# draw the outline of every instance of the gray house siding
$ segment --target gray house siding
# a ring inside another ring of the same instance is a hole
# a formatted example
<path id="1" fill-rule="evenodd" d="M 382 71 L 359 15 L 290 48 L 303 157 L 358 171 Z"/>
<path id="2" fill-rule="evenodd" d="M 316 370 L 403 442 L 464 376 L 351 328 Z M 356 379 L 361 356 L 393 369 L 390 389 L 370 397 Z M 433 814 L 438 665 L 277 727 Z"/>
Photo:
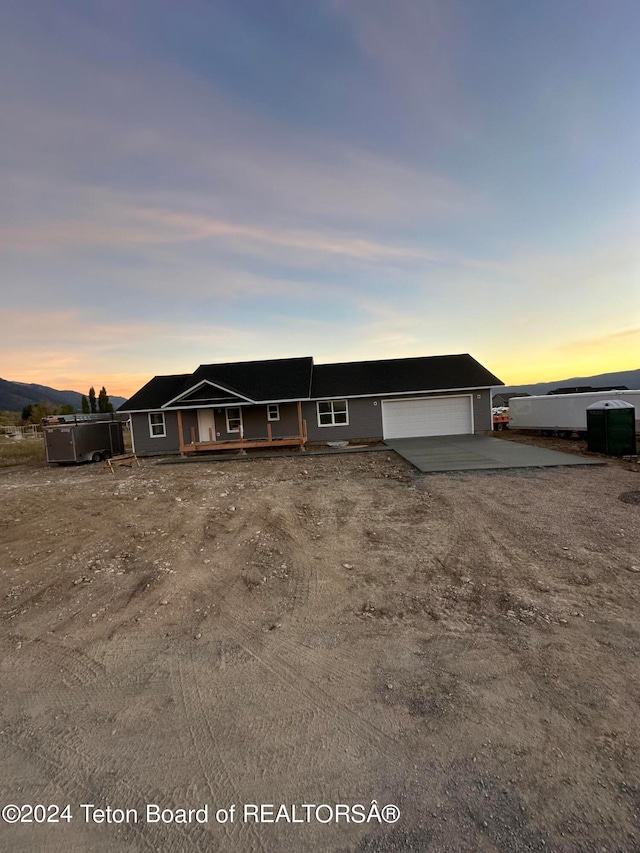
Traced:
<path id="1" fill-rule="evenodd" d="M 343 440 L 362 440 L 381 439 L 383 435 L 381 400 L 401 400 L 413 397 L 430 397 L 459 396 L 466 393 L 472 396 L 474 427 L 476 433 L 492 429 L 490 388 L 479 391 L 467 392 L 462 391 L 440 392 L 429 394 L 388 395 L 384 397 L 348 399 L 348 425 L 325 427 L 318 425 L 316 402 L 303 403 L 303 416 L 307 421 L 308 439 L 310 443 Z"/>
<path id="2" fill-rule="evenodd" d="M 491 401 L 491 389 L 470 392 L 458 391 L 431 394 L 356 398 L 348 399 L 348 424 L 343 426 L 318 426 L 316 401 L 306 401 L 302 403 L 302 414 L 307 426 L 308 443 L 320 443 L 343 440 L 381 440 L 383 431 L 381 399 L 400 400 L 415 396 L 433 397 L 452 396 L 468 393 L 472 398 L 474 421 L 474 429 L 476 433 L 492 429 Z M 142 455 L 154 455 L 179 453 L 179 445 L 177 415 L 176 411 L 164 411 L 166 437 L 151 437 L 148 413 L 133 413 L 131 417 L 136 452 Z M 267 406 L 242 406 L 244 434 L 245 439 L 265 439 L 267 435 Z M 280 407 L 280 420 L 271 422 L 273 438 L 288 438 L 298 434 L 297 403 L 282 403 Z M 184 442 L 188 444 L 191 440 L 191 429 L 195 429 L 195 438 L 199 440 L 197 409 L 182 410 L 183 436 Z M 219 407 L 214 410 L 216 438 L 222 442 L 238 439 L 238 433 L 228 433 L 226 427 L 225 409 Z"/>
<path id="3" fill-rule="evenodd" d="M 298 415 L 298 410 L 297 403 L 285 403 L 280 405 L 280 421 L 271 422 L 272 434 L 274 438 L 290 438 L 299 434 Z M 265 410 L 265 420 L 266 418 L 266 408 Z"/>
<path id="4" fill-rule="evenodd" d="M 298 434 L 297 403 L 282 403 L 280 407 L 280 421 L 267 422 L 267 405 L 247 406 L 242 406 L 243 431 L 245 440 L 258 440 L 267 438 L 267 423 L 271 424 L 272 438 L 288 438 Z M 219 441 L 238 440 L 238 432 L 227 432 L 225 409 L 216 408 L 215 413 L 216 435 Z"/>
<path id="5" fill-rule="evenodd" d="M 244 438 L 248 440 L 262 438 L 266 437 L 266 413 L 263 406 L 254 408 L 250 407 L 242 407 L 242 421 Z M 233 440 L 237 441 L 240 437 L 239 432 L 228 432 L 226 428 L 226 420 L 225 409 L 221 411 L 216 411 L 216 437 L 222 441 L 229 440 Z"/>
<path id="6" fill-rule="evenodd" d="M 486 431 L 492 429 L 491 394 L 491 389 L 483 389 L 485 390 L 473 392 L 474 433 Z"/>
<path id="7" fill-rule="evenodd" d="M 242 406 L 244 439 L 267 439 L 267 405 Z M 297 403 L 280 403 L 280 420 L 271 422 L 272 438 L 288 438 L 298 434 Z M 198 418 L 198 409 L 181 409 L 184 443 L 189 444 L 193 439 L 200 441 Z M 238 440 L 238 432 L 227 432 L 226 419 L 226 408 L 212 406 L 214 416 L 216 439 L 222 442 Z M 151 440 L 151 444 L 145 441 L 145 432 L 148 436 L 148 418 L 146 414 L 134 414 L 136 443 L 140 434 L 142 452 L 146 452 L 148 447 L 155 449 L 161 440 L 157 438 Z M 170 445 L 168 441 L 162 445 L 162 452 L 180 451 L 177 441 L 177 415 L 175 411 L 165 413 L 167 419 L 170 415 L 176 419 L 175 446 Z"/>
<path id="8" fill-rule="evenodd" d="M 363 440 L 378 439 L 382 438 L 382 427 L 380 398 L 360 398 L 348 400 L 348 424 L 341 426 L 319 426 L 318 422 L 316 402 L 303 402 L 303 417 L 307 423 L 307 429 L 308 441 L 312 443 L 329 441 L 363 439 Z"/>
<path id="9" fill-rule="evenodd" d="M 132 429 L 136 452 L 141 455 L 157 455 L 179 453 L 179 441 L 177 412 L 164 410 L 166 437 L 152 437 L 150 433 L 148 413 L 131 413 Z M 243 406 L 242 411 L 244 434 L 246 440 L 267 438 L 267 405 Z M 273 438 L 289 438 L 298 435 L 298 416 L 296 403 L 282 403 L 280 407 L 280 420 L 270 422 Z M 181 411 L 183 438 L 183 443 L 188 445 L 194 436 L 196 441 L 200 441 L 197 409 L 186 409 Z M 214 411 L 216 438 L 221 442 L 239 440 L 238 432 L 227 432 L 225 409 L 217 406 Z"/>
<path id="10" fill-rule="evenodd" d="M 179 444 L 177 414 L 171 411 L 164 411 L 166 436 L 162 437 L 152 437 L 150 433 L 148 413 L 132 413 L 132 431 L 135 450 L 138 455 L 159 455 L 179 452 Z"/>
<path id="11" fill-rule="evenodd" d="M 183 443 L 190 443 L 192 439 L 192 429 L 196 442 L 199 437 L 199 428 L 197 414 L 197 410 L 190 409 L 192 410 L 183 410 L 181 415 L 183 431 Z M 179 447 L 176 447 L 176 451 L 179 451 Z"/>

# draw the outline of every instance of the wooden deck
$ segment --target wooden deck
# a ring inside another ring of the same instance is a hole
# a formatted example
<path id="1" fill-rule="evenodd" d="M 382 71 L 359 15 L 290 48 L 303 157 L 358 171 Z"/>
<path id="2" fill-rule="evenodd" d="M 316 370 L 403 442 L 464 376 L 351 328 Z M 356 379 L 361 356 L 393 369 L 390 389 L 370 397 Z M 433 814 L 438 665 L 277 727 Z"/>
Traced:
<path id="1" fill-rule="evenodd" d="M 222 441 L 204 442 L 198 441 L 182 445 L 180 450 L 181 455 L 200 452 L 242 451 L 247 449 L 289 447 L 302 447 L 307 443 L 305 438 L 298 436 L 293 437 L 274 439 L 252 439 L 233 441 Z"/>
<path id="2" fill-rule="evenodd" d="M 250 449 L 262 449 L 292 447 L 304 447 L 307 442 L 307 435 L 306 422 L 302 419 L 299 405 L 299 433 L 293 436 L 273 438 L 271 423 L 266 424 L 267 435 L 264 437 L 244 438 L 241 431 L 238 439 L 224 440 L 215 440 L 212 429 L 209 430 L 210 441 L 197 440 L 195 428 L 190 428 L 190 442 L 184 442 L 181 412 L 178 410 L 178 420 L 180 443 L 180 455 L 202 452 L 243 451 Z"/>

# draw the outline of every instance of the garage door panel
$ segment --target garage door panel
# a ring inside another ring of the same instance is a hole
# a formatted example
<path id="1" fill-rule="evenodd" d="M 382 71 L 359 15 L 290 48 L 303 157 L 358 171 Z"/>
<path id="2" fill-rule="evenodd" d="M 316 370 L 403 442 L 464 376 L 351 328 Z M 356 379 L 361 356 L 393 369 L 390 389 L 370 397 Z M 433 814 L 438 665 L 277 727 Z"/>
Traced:
<path id="1" fill-rule="evenodd" d="M 473 432 L 472 424 L 471 399 L 467 396 L 453 396 L 441 398 L 428 398 L 397 401 L 383 401 L 383 438 L 405 438 L 425 436 L 468 434 Z"/>

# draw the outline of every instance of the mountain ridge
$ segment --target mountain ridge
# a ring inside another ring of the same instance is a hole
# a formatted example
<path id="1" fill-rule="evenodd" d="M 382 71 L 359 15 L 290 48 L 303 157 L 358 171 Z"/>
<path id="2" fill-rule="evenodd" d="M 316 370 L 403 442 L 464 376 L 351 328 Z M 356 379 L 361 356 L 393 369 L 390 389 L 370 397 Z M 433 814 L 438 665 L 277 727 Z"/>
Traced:
<path id="1" fill-rule="evenodd" d="M 58 390 L 48 386 L 38 384 L 7 380 L 0 378 L 0 410 L 6 411 L 19 412 L 26 406 L 46 402 L 54 406 L 69 405 L 73 406 L 77 411 L 81 411 L 81 405 L 82 393 L 71 390 Z M 125 398 L 110 395 L 109 399 L 115 410 L 124 402 Z"/>
<path id="2" fill-rule="evenodd" d="M 640 368 L 631 370 L 611 372 L 589 376 L 572 377 L 549 382 L 533 383 L 518 385 L 507 385 L 503 387 L 495 387 L 491 390 L 493 394 L 522 392 L 532 395 L 543 395 L 558 388 L 566 387 L 593 386 L 591 387 L 624 385 L 630 390 L 640 389 Z"/>

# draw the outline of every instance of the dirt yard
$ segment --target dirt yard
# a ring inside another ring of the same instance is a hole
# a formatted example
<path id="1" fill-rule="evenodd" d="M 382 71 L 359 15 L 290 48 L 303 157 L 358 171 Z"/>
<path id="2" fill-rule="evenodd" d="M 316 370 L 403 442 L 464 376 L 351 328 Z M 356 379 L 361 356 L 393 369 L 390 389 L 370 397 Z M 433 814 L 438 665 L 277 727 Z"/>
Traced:
<path id="1" fill-rule="evenodd" d="M 426 851 L 640 851 L 640 465 L 627 464 L 496 474 L 423 476 L 387 451 L 357 454 L 166 465 L 146 459 L 140 469 L 58 468 L 40 464 L 0 470 L 0 763 L 0 805 L 16 805 L 0 824 L 0 851 L 79 851 L 260 851 L 264 853 Z M 49 806 L 30 813 L 25 804 Z"/>

